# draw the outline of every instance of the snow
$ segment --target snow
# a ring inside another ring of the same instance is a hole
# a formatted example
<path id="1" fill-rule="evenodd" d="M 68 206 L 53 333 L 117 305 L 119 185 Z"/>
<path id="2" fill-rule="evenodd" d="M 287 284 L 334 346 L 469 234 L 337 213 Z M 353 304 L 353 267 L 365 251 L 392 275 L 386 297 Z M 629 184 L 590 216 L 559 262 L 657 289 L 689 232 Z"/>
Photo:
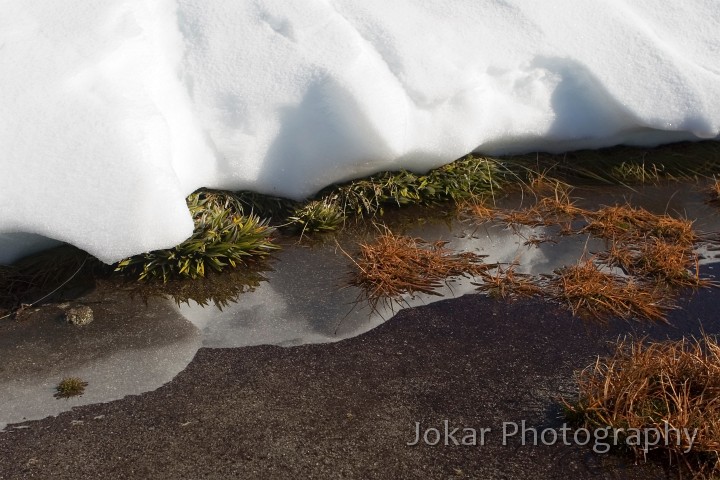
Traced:
<path id="1" fill-rule="evenodd" d="M 715 0 L 665 2 L 661 0 L 555 0 L 546 3 L 527 0 L 298 0 L 291 2 L 276 0 L 119 0 L 111 2 L 0 0 L 0 262 L 9 262 L 52 239 L 72 243 L 109 263 L 142 251 L 174 246 L 189 236 L 193 226 L 183 198 L 199 187 L 252 190 L 300 199 L 328 184 L 383 170 L 405 168 L 421 171 L 444 164 L 474 150 L 491 154 L 595 148 L 623 143 L 641 145 L 719 137 L 720 121 L 720 11 Z"/>

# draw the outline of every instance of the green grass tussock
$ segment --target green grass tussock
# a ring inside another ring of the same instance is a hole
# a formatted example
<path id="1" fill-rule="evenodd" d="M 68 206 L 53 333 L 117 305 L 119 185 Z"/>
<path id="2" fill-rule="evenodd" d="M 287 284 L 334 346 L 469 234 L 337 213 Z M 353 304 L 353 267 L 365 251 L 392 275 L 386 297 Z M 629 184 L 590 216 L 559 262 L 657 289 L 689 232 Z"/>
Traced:
<path id="1" fill-rule="evenodd" d="M 448 201 L 458 202 L 476 196 L 489 194 L 500 189 L 510 172 L 504 168 L 501 162 L 490 159 L 470 155 L 424 174 L 417 174 L 404 170 L 397 172 L 383 172 L 364 179 L 356 180 L 345 184 L 328 187 L 319 193 L 317 197 L 328 199 L 339 206 L 346 215 L 371 216 L 382 214 L 385 207 L 391 206 L 400 207 L 412 204 L 430 205 Z"/>
<path id="2" fill-rule="evenodd" d="M 290 225 L 294 227 L 303 234 L 317 232 L 325 232 L 334 231 L 340 228 L 344 223 L 346 218 L 341 208 L 335 203 L 327 199 L 315 200 L 309 202 L 303 206 L 296 209 L 288 219 Z"/>
<path id="3" fill-rule="evenodd" d="M 198 191 L 187 198 L 188 206 L 193 216 L 195 227 L 193 235 L 187 240 L 174 248 L 154 251 L 134 256 L 119 262 L 116 267 L 116 271 L 141 279 L 159 279 L 165 282 L 172 278 L 184 277 L 193 279 L 205 276 L 207 271 L 219 272 L 245 264 L 252 259 L 265 257 L 278 248 L 270 239 L 274 229 L 268 225 L 268 220 L 262 220 L 255 214 L 245 214 L 242 203 L 232 194 L 225 192 Z"/>

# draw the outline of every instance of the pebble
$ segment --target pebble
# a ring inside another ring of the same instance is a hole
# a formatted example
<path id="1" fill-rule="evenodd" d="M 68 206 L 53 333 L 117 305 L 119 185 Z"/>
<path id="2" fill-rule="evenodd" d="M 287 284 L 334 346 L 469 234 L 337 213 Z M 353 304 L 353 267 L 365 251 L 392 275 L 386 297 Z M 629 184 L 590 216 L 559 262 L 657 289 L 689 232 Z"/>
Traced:
<path id="1" fill-rule="evenodd" d="M 82 306 L 74 308 L 69 308 L 65 313 L 65 320 L 69 323 L 78 326 L 83 326 L 88 324 L 93 321 L 93 312 L 91 308 L 87 306 Z"/>

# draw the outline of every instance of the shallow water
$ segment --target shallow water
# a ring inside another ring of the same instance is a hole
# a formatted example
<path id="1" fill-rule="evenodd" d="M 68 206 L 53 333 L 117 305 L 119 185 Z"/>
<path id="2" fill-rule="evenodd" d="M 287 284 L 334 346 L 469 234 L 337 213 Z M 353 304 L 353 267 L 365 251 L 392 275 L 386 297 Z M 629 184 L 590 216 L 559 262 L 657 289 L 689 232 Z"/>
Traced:
<path id="1" fill-rule="evenodd" d="M 282 346 L 334 342 L 362 334 L 391 318 L 401 305 L 385 306 L 375 313 L 366 305 L 354 303 L 361 291 L 347 284 L 353 261 L 342 251 L 353 255 L 359 242 L 370 239 L 379 229 L 354 227 L 341 234 L 318 241 L 286 244 L 272 265 L 274 270 L 263 273 L 267 280 L 221 309 L 191 301 L 179 304 L 170 299 L 152 299 L 147 304 L 122 292 L 97 290 L 76 302 L 91 304 L 96 312 L 96 321 L 81 330 L 58 321 L 59 311 L 45 308 L 35 313 L 24 323 L 10 322 L 0 323 L 0 405 L 0 425 L 42 418 L 79 405 L 107 401 L 152 390 L 169 381 L 188 364 L 199 347 L 238 347 L 269 344 Z M 561 237 L 558 243 L 543 243 L 537 246 L 524 245 L 525 239 L 510 229 L 494 223 L 475 225 L 445 218 L 428 210 L 413 208 L 387 214 L 385 221 L 394 232 L 420 237 L 428 241 L 447 240 L 449 248 L 486 255 L 486 263 L 519 263 L 517 271 L 535 274 L 548 274 L 559 267 L 575 263 L 582 255 L 603 249 L 603 242 L 583 235 Z M 720 232 L 720 220 L 716 206 L 707 204 L 704 195 L 696 185 L 672 184 L 634 189 L 607 187 L 575 190 L 579 206 L 590 208 L 627 200 L 658 213 L 670 212 L 697 219 L 696 228 L 704 232 Z M 471 279 L 454 279 L 447 283 L 440 296 L 421 295 L 403 298 L 404 306 L 415 306 L 475 292 Z M 90 383 L 85 395 L 67 401 L 53 399 L 54 385 L 66 376 L 78 376 Z M 499 206 L 519 206 L 525 201 L 516 194 L 497 199 Z M 704 264 L 717 261 L 718 251 L 702 251 Z M 519 231 L 524 236 L 543 234 L 544 228 L 524 228 Z"/>
<path id="2" fill-rule="evenodd" d="M 253 291 L 242 295 L 239 300 L 220 312 L 191 302 L 179 305 L 179 312 L 203 331 L 203 347 L 237 347 L 263 344 L 294 345 L 337 341 L 364 333 L 392 316 L 398 305 L 373 312 L 365 305 L 353 304 L 360 292 L 357 288 L 347 286 L 348 273 L 352 268 L 351 260 L 341 251 L 354 252 L 358 242 L 366 240 L 373 232 L 344 234 L 337 237 L 337 244 L 331 241 L 316 246 L 288 245 L 280 252 L 274 271 L 267 274 L 268 280 Z M 551 229 L 522 227 L 519 234 L 499 223 L 475 224 L 432 217 L 408 224 L 406 220 L 421 217 L 423 210 L 407 210 L 387 220 L 393 231 L 431 241 L 448 241 L 447 248 L 486 255 L 485 263 L 518 263 L 517 272 L 533 274 L 550 274 L 557 268 L 575 263 L 582 255 L 604 250 L 604 242 L 588 235 L 573 235 L 558 238 L 559 243 L 546 242 L 533 247 L 523 244 L 533 234 L 553 233 Z M 671 185 L 639 188 L 635 191 L 620 187 L 577 190 L 578 205 L 589 208 L 626 201 L 657 213 L 666 212 L 697 220 L 695 226 L 700 232 L 720 231 L 720 219 L 717 207 L 707 204 L 703 193 L 688 185 Z M 402 299 L 408 307 L 430 303 L 439 299 L 457 297 L 474 291 L 473 279 L 450 280 L 442 292 L 442 297 L 426 295 Z M 523 203 L 521 196 L 517 194 L 497 200 L 501 206 L 517 206 Z M 702 250 L 704 264 L 715 261 L 719 252 Z"/>

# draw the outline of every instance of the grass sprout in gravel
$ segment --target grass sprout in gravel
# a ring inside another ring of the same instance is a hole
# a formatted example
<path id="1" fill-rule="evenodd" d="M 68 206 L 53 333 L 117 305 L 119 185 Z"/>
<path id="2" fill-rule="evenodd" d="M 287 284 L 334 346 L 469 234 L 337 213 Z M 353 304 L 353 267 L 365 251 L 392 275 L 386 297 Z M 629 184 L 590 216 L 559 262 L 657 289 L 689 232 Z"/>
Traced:
<path id="1" fill-rule="evenodd" d="M 56 392 L 54 396 L 59 399 L 62 398 L 69 398 L 75 396 L 79 396 L 83 394 L 88 383 L 77 377 L 68 377 L 61 380 L 55 388 Z"/>

